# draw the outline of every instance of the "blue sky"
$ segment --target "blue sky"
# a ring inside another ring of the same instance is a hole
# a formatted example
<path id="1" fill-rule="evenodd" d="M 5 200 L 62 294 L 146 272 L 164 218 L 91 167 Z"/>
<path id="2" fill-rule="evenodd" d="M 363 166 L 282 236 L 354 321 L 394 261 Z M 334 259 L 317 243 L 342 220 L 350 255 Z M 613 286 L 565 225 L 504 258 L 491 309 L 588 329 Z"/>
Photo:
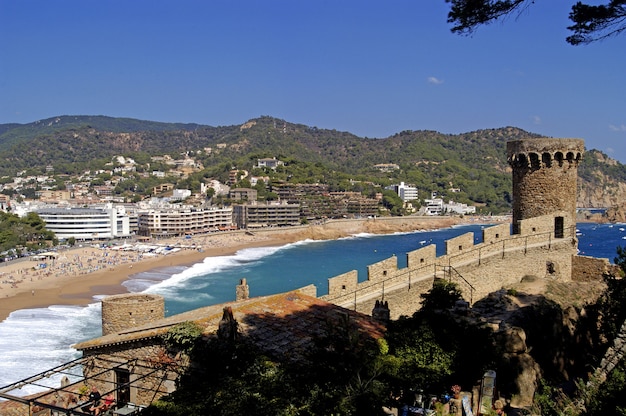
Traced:
<path id="1" fill-rule="evenodd" d="M 102 115 L 168 122 L 192 122 L 216 126 L 238 124 L 263 114 L 306 125 L 351 132 L 363 137 L 380 138 L 405 130 L 431 130 L 454 134 L 476 130 L 512 126 L 551 137 L 584 138 L 587 148 L 596 148 L 626 164 L 626 35 L 587 46 L 572 47 L 566 43 L 569 10 L 574 0 L 539 0 L 520 15 L 480 28 L 471 38 L 452 34 L 446 21 L 448 8 L 444 0 L 212 0 L 208 1 L 114 0 L 0 0 L 0 123 L 26 123 L 59 115 Z"/>

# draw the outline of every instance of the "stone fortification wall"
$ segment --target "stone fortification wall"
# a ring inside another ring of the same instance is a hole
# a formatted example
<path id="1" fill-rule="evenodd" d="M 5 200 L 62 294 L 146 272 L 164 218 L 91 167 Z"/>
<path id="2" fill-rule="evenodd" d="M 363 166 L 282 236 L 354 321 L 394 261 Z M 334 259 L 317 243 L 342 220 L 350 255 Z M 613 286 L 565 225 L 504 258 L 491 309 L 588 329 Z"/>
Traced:
<path id="1" fill-rule="evenodd" d="M 435 265 L 437 260 L 436 251 L 436 245 L 431 244 L 422 248 L 415 250 L 411 252 L 407 253 L 407 267 L 410 269 L 415 269 Z"/>
<path id="2" fill-rule="evenodd" d="M 446 255 L 451 256 L 457 254 L 462 253 L 466 251 L 474 246 L 474 233 L 467 233 L 446 241 Z"/>
<path id="3" fill-rule="evenodd" d="M 436 257 L 436 246 L 430 245 L 407 253 L 407 267 L 399 269 L 395 255 L 369 266 L 367 280 L 358 283 L 358 272 L 354 270 L 332 278 L 328 280 L 328 295 L 322 296 L 324 300 L 370 314 L 377 300 L 388 301 L 391 313 L 391 319 L 395 319 L 402 315 L 410 315 L 420 308 L 421 295 L 431 289 L 434 278 L 445 278 L 457 283 L 462 291 L 465 299 L 472 303 L 491 292 L 519 282 L 526 276 L 532 276 L 566 281 L 571 280 L 574 273 L 573 262 L 576 252 L 577 240 L 569 235 L 556 239 L 554 224 L 555 216 L 567 217 L 566 213 L 557 211 L 556 215 L 550 215 L 519 221 L 521 234 L 511 234 L 511 224 L 501 224 L 483 229 L 483 243 L 474 244 L 474 233 L 467 233 L 446 241 L 446 254 Z M 587 269 L 591 274 L 592 262 L 580 262 L 576 270 Z"/>
<path id="4" fill-rule="evenodd" d="M 296 290 L 306 295 L 313 297 L 317 297 L 317 288 L 315 285 L 311 284 L 298 289 Z"/>
<path id="5" fill-rule="evenodd" d="M 155 295 L 145 294 L 124 294 L 120 295 L 109 296 L 103 299 L 102 304 L 102 329 L 103 335 L 119 332 L 129 328 L 148 323 L 164 318 L 165 309 L 163 297 Z"/>
<path id="6" fill-rule="evenodd" d="M 619 276 L 619 267 L 610 263 L 608 259 L 583 256 L 574 256 L 572 263 L 572 280 L 575 281 L 583 281 L 581 282 L 599 280 L 605 274 L 609 273 L 615 276 Z"/>

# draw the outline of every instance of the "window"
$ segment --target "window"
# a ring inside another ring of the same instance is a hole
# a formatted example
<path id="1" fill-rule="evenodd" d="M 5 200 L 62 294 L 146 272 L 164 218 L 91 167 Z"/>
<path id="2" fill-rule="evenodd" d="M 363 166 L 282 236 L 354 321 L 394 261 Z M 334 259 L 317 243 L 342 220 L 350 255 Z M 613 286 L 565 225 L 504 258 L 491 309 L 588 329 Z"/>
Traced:
<path id="1" fill-rule="evenodd" d="M 130 401 L 130 372 L 125 369 L 115 369 L 115 379 L 117 394 L 117 402 L 120 406 L 124 405 Z"/>
<path id="2" fill-rule="evenodd" d="M 554 226 L 554 230 L 555 238 L 564 238 L 564 218 L 562 217 L 555 217 Z"/>

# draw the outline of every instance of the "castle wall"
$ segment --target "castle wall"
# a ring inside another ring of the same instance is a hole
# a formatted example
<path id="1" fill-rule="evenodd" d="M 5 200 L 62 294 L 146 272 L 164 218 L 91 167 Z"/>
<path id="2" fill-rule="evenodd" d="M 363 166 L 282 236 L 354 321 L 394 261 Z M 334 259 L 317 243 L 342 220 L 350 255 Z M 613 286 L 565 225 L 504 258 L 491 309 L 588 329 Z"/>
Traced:
<path id="1" fill-rule="evenodd" d="M 450 239 L 445 242 L 446 246 L 446 255 L 455 255 L 461 253 L 465 250 L 466 251 L 472 248 L 474 244 L 474 233 L 467 233 L 460 236 Z"/>
<path id="2" fill-rule="evenodd" d="M 358 272 L 354 270 L 340 275 L 328 280 L 328 296 L 335 298 L 339 297 L 348 293 L 352 293 L 358 289 Z"/>
<path id="3" fill-rule="evenodd" d="M 373 281 L 384 280 L 391 277 L 396 273 L 398 269 L 397 264 L 397 259 L 395 255 L 390 258 L 381 261 L 368 266 L 367 267 L 368 276 L 368 280 Z"/>
<path id="4" fill-rule="evenodd" d="M 129 328 L 148 323 L 164 318 L 165 309 L 163 297 L 157 295 L 145 294 L 123 294 L 105 297 L 102 302 L 102 327 L 103 335 L 119 332 Z"/>
<path id="5" fill-rule="evenodd" d="M 298 289 L 296 289 L 300 292 L 306 295 L 313 297 L 317 297 L 317 288 L 315 285 L 311 284 Z"/>
<path id="6" fill-rule="evenodd" d="M 388 301 L 392 318 L 395 319 L 402 315 L 411 315 L 420 308 L 421 295 L 430 290 L 435 277 L 446 278 L 458 284 L 466 300 L 473 303 L 493 291 L 518 283 L 527 276 L 564 281 L 571 280 L 574 273 L 581 274 L 583 269 L 593 274 L 592 269 L 600 267 L 596 263 L 579 261 L 574 269 L 573 262 L 576 252 L 576 239 L 569 236 L 556 237 L 554 226 L 556 216 L 563 216 L 567 214 L 561 211 L 555 214 L 519 221 L 520 234 L 511 234 L 511 224 L 501 224 L 483 229 L 483 243 L 474 244 L 474 233 L 467 233 L 446 241 L 446 254 L 436 257 L 436 245 L 430 245 L 407 253 L 407 268 L 397 269 L 397 258 L 393 256 L 369 266 L 367 280 L 358 283 L 358 272 L 352 271 L 329 279 L 329 294 L 321 298 L 344 307 L 370 314 L 377 300 Z"/>
<path id="7" fill-rule="evenodd" d="M 405 285 L 385 291 L 382 300 L 388 302 L 390 306 L 390 319 L 397 319 L 401 316 L 410 316 L 419 309 L 419 304 L 421 300 L 420 295 L 427 292 L 432 288 L 435 277 L 431 274 L 417 280 L 413 280 L 410 285 Z M 375 287 L 370 287 L 370 296 L 360 297 L 355 306 L 354 299 L 351 304 L 346 304 L 345 307 L 358 311 L 358 312 L 370 315 L 375 305 L 376 300 L 382 299 L 374 294 L 378 293 Z M 379 284 L 378 289 L 381 289 Z"/>
<path id="8" fill-rule="evenodd" d="M 435 264 L 437 259 L 436 250 L 436 246 L 432 244 L 421 248 L 407 253 L 407 267 L 410 269 L 415 269 Z"/>
<path id="9" fill-rule="evenodd" d="M 611 265 L 608 259 L 590 257 L 586 256 L 573 256 L 572 263 L 572 280 L 577 281 L 592 281 L 599 280 L 606 273 L 611 273 L 615 275 L 619 275 L 617 270 L 615 270 L 616 265 Z"/>
<path id="10" fill-rule="evenodd" d="M 483 228 L 483 243 L 494 243 L 500 241 L 504 238 L 508 238 L 510 234 L 510 228 L 511 228 L 509 223 L 504 223 L 506 224 L 501 224 L 490 227 Z"/>

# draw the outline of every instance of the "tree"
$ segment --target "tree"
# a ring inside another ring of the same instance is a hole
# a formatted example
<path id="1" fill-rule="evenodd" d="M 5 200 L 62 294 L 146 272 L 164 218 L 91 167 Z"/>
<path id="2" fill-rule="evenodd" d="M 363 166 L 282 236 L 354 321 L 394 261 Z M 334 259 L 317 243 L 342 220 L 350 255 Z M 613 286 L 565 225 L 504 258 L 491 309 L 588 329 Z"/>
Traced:
<path id="1" fill-rule="evenodd" d="M 422 299 L 422 311 L 435 311 L 435 310 L 451 308 L 455 305 L 456 301 L 462 299 L 462 293 L 456 284 L 442 279 L 439 279 L 434 281 L 432 289 L 420 296 Z"/>
<path id="2" fill-rule="evenodd" d="M 383 193 L 383 203 L 384 207 L 390 210 L 393 215 L 398 215 L 403 213 L 403 202 L 401 198 L 397 194 L 397 193 L 391 190 L 383 190 L 382 195 Z"/>
<path id="3" fill-rule="evenodd" d="M 565 39 L 572 45 L 586 44 L 620 34 L 626 29 L 626 0 L 608 0 L 608 4 L 596 5 L 589 5 L 578 1 L 572 7 L 569 17 L 574 24 L 566 28 L 573 33 Z M 455 25 L 451 28 L 452 33 L 471 34 L 481 25 L 485 25 L 516 12 L 520 13 L 536 2 L 532 0 L 444 0 L 451 4 L 447 22 Z"/>

